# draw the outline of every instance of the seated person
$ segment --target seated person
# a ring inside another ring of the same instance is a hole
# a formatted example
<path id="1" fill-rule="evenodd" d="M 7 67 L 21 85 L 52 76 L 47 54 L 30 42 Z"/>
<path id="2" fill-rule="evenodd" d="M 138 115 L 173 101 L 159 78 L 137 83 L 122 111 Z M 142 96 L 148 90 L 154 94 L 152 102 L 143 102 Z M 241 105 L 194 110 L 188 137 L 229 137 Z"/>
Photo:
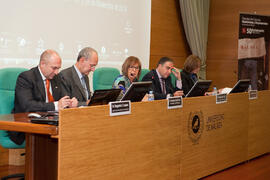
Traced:
<path id="1" fill-rule="evenodd" d="M 184 64 L 184 68 L 181 73 L 182 82 L 183 90 L 184 94 L 186 95 L 190 90 L 198 79 L 197 73 L 200 71 L 200 63 L 201 61 L 198 56 L 192 55 L 191 55 L 187 57 Z"/>
<path id="2" fill-rule="evenodd" d="M 178 69 L 173 66 L 174 65 L 173 60 L 167 57 L 162 57 L 159 61 L 157 67 L 157 68 L 152 70 L 143 77 L 142 81 L 152 81 L 152 88 L 154 95 L 155 100 L 164 99 L 166 99 L 168 95 L 169 96 L 181 96 L 183 95 L 183 91 L 181 91 L 182 88 L 181 75 Z M 171 80 L 170 74 L 173 73 L 177 79 L 176 82 L 176 86 L 174 89 Z"/>
<path id="3" fill-rule="evenodd" d="M 141 64 L 140 60 L 136 57 L 132 56 L 129 56 L 125 61 L 122 66 L 122 75 L 118 76 L 115 80 L 112 87 L 115 88 L 119 88 L 122 90 L 120 94 L 117 99 L 118 100 L 120 100 L 123 96 L 132 83 L 133 82 L 137 82 L 139 78 L 141 71 Z"/>
<path id="4" fill-rule="evenodd" d="M 61 87 L 60 77 L 57 75 L 61 66 L 61 59 L 57 52 L 53 50 L 45 50 L 41 55 L 39 65 L 27 71 L 23 72 L 19 75 L 16 83 L 14 108 L 13 112 L 17 113 L 26 112 L 49 111 L 57 111 L 63 109 L 67 107 L 73 107 L 73 105 L 76 100 L 75 98 L 71 99 L 63 94 Z M 12 132 L 8 132 L 9 138 L 17 144 L 22 144 L 24 141 L 24 133 Z"/>
<path id="5" fill-rule="evenodd" d="M 95 68 L 98 63 L 98 55 L 97 51 L 92 48 L 88 47 L 86 47 L 81 50 L 78 55 L 76 64 L 60 72 L 62 87 L 67 95 L 71 97 L 75 97 L 78 101 L 77 106 L 86 106 L 89 102 L 91 96 L 88 76 L 90 72 L 95 70 Z"/>

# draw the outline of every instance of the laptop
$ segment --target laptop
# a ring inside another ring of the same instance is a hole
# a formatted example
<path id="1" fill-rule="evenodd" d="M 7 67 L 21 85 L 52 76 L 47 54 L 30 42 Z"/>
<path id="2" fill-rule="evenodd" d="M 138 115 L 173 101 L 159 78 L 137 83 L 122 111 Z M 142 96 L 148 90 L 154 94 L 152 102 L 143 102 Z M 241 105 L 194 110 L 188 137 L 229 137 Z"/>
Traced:
<path id="1" fill-rule="evenodd" d="M 52 113 L 53 114 L 49 113 L 48 113 L 41 115 L 41 117 L 36 117 L 30 118 L 31 123 L 44 124 L 48 124 L 58 126 L 59 118 L 58 114 Z"/>
<path id="2" fill-rule="evenodd" d="M 97 105 L 104 105 L 110 103 L 108 102 L 116 101 L 116 100 L 119 95 L 121 91 L 120 89 L 104 89 L 102 90 L 95 90 L 92 97 L 91 98 L 89 103 L 88 106 Z"/>
<path id="3" fill-rule="evenodd" d="M 142 82 L 133 82 L 128 89 L 124 95 L 121 99 L 120 101 L 129 100 L 132 102 L 138 102 L 142 100 L 146 93 L 148 93 L 151 87 L 152 83 L 152 81 L 144 81 Z"/>
<path id="4" fill-rule="evenodd" d="M 200 80 L 196 81 L 196 82 L 190 90 L 185 96 L 185 97 L 189 97 L 204 96 L 204 95 L 207 91 L 209 88 L 212 82 L 212 80 Z"/>
<path id="5" fill-rule="evenodd" d="M 230 92 L 231 93 L 236 93 L 245 92 L 247 91 L 250 84 L 250 79 L 241 79 L 243 80 L 239 80 L 235 85 Z"/>

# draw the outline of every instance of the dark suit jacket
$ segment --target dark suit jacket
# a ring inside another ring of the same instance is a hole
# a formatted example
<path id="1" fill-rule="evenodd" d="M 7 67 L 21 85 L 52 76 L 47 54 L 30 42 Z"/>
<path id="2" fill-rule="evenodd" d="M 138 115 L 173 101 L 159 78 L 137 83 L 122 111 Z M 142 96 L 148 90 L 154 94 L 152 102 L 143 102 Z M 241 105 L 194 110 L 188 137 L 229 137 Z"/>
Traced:
<path id="1" fill-rule="evenodd" d="M 154 93 L 155 99 L 155 100 L 162 99 L 166 99 L 167 95 L 168 94 L 172 94 L 176 91 L 181 89 L 176 88 L 178 87 L 174 88 L 171 82 L 171 78 L 170 76 L 166 79 L 165 80 L 166 92 L 167 94 L 163 94 L 162 91 L 160 82 L 159 78 L 155 69 L 153 69 L 143 77 L 142 81 L 152 81 L 152 89 Z"/>
<path id="2" fill-rule="evenodd" d="M 194 85 L 196 81 L 192 79 L 192 73 L 189 73 L 184 70 L 181 73 L 182 84 L 182 88 L 185 95 L 186 95 L 193 86 Z M 194 74 L 196 77 L 197 79 L 197 76 L 198 75 Z"/>
<path id="3" fill-rule="evenodd" d="M 76 97 L 78 101 L 78 106 L 85 106 L 86 104 L 87 99 L 86 94 L 84 90 L 78 75 L 74 67 L 74 66 L 71 67 L 66 69 L 60 72 L 61 81 L 64 92 L 67 95 L 71 98 Z M 84 76 L 89 96 L 91 95 L 90 93 L 89 80 L 88 76 Z"/>
<path id="4" fill-rule="evenodd" d="M 53 102 L 46 103 L 46 94 L 43 80 L 42 79 L 41 75 L 38 69 L 38 67 L 34 67 L 36 68 L 33 68 L 28 71 L 23 72 L 19 75 L 16 83 L 15 94 L 14 113 L 27 112 L 48 111 L 54 111 L 55 107 Z M 54 98 L 55 102 L 56 101 L 63 97 L 62 91 L 61 88 L 61 81 L 58 75 L 57 75 L 49 82 L 51 82 L 52 94 Z"/>
<path id="5" fill-rule="evenodd" d="M 19 75 L 16 83 L 14 108 L 13 112 L 18 113 L 25 112 L 48 111 L 54 111 L 55 107 L 53 102 L 46 103 L 46 94 L 43 80 L 37 66 L 27 71 L 23 72 Z M 51 80 L 52 94 L 56 102 L 62 97 L 61 83 L 60 79 L 57 75 Z M 25 138 L 25 134 L 21 132 L 8 131 L 8 135 L 11 140 L 15 143 L 20 145 L 24 142 Z"/>

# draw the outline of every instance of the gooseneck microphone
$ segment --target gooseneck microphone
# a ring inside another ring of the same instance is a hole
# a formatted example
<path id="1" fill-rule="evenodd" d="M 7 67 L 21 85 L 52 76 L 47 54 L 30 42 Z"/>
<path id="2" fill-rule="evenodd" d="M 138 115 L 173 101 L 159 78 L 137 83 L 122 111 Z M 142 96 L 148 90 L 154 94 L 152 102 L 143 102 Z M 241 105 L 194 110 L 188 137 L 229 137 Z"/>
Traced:
<path id="1" fill-rule="evenodd" d="M 125 82 L 124 81 L 120 81 L 118 84 L 120 90 L 121 89 L 122 90 L 125 95 L 126 88 L 125 90 Z"/>

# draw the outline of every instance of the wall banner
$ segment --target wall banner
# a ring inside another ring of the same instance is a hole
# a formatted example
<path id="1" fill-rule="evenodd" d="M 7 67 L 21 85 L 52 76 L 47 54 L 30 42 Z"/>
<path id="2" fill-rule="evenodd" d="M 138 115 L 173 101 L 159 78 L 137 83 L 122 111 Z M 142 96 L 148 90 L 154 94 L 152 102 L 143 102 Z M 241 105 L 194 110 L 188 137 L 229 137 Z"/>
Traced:
<path id="1" fill-rule="evenodd" d="M 270 16 L 265 16 L 253 14 L 240 14 L 239 30 L 238 53 L 238 79 L 251 79 L 251 86 L 253 90 L 263 90 L 268 89 L 269 73 L 269 46 L 270 26 L 269 24 L 270 20 Z"/>

